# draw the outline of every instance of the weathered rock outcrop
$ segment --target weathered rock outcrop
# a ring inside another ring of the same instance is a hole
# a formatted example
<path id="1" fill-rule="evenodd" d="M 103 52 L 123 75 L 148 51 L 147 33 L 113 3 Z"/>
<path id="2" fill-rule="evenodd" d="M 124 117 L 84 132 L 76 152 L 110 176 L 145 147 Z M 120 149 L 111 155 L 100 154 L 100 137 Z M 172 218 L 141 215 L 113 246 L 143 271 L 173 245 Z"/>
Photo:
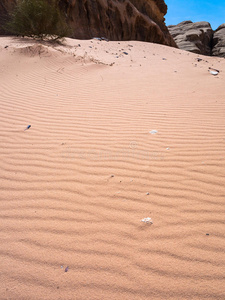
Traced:
<path id="1" fill-rule="evenodd" d="M 152 42 L 174 46 L 176 46 L 164 22 L 164 16 L 167 11 L 167 6 L 163 0 L 81 0 L 62 0 L 61 3 L 64 4 L 64 8 L 69 18 L 69 21 L 74 33 L 73 36 L 76 38 L 90 38 L 94 36 L 103 36 L 111 40 L 138 40 Z"/>
<path id="2" fill-rule="evenodd" d="M 213 38 L 213 42 L 212 55 L 217 56 L 225 57 L 225 23 L 218 27 L 214 33 Z"/>
<path id="3" fill-rule="evenodd" d="M 170 34 L 164 22 L 164 16 L 168 10 L 164 0 L 60 0 L 59 4 L 61 8 L 66 14 L 68 22 L 72 29 L 72 37 L 80 39 L 88 39 L 94 37 L 104 37 L 110 40 L 136 40 L 159 43 L 162 44 L 176 47 L 176 44 Z M 1 0 L 3 4 L 0 4 L 0 15 L 6 16 L 17 0 Z"/>
<path id="4" fill-rule="evenodd" d="M 176 25 L 167 26 L 176 43 L 178 47 L 178 48 L 192 52 L 205 55 L 211 55 L 212 41 L 213 35 L 213 31 L 210 24 L 207 22 L 198 22 L 194 23 L 190 21 L 184 21 Z"/>
<path id="5" fill-rule="evenodd" d="M 216 56 L 225 57 L 225 23 L 221 25 L 214 31 L 212 30 L 211 25 L 207 22 L 199 22 L 193 23 L 190 21 L 184 21 L 176 25 L 172 25 L 168 26 L 169 31 L 172 36 L 177 44 L 178 48 L 199 54 Z"/>
<path id="6" fill-rule="evenodd" d="M 111 40 L 136 40 L 152 42 L 173 46 L 177 46 L 169 33 L 164 21 L 164 16 L 167 11 L 167 6 L 163 0 L 61 0 L 61 4 L 67 15 L 71 26 L 73 30 L 73 38 L 86 39 L 94 37 L 99 37 L 103 36 Z"/>

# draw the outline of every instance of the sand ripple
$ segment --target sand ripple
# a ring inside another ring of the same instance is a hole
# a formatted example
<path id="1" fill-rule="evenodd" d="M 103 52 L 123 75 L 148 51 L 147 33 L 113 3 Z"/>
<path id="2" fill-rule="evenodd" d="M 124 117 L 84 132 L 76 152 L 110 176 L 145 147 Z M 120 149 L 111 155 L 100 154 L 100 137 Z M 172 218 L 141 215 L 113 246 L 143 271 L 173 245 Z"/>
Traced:
<path id="1" fill-rule="evenodd" d="M 0 187 L 1 191 L 0 214 L 1 229 L 0 238 L 1 280 L 0 289 L 1 299 L 220 299 L 224 299 L 225 240 L 224 231 L 225 121 L 224 80 L 225 64 L 223 59 L 209 57 L 195 67 L 197 55 L 164 46 L 137 42 L 128 42 L 134 46 L 130 49 L 127 42 L 67 41 L 67 46 L 54 46 L 9 38 L 0 38 L 0 69 L 2 73 L 0 87 Z M 221 72 L 216 78 L 207 72 L 208 66 L 220 68 Z M 151 226 L 140 221 L 149 216 L 154 221 Z M 123 49 L 130 55 L 116 57 L 116 53 L 122 53 Z M 150 130 L 158 130 L 155 135 L 150 134 Z M 30 123 L 31 129 L 23 131 Z M 63 271 L 69 266 L 68 272 Z"/>

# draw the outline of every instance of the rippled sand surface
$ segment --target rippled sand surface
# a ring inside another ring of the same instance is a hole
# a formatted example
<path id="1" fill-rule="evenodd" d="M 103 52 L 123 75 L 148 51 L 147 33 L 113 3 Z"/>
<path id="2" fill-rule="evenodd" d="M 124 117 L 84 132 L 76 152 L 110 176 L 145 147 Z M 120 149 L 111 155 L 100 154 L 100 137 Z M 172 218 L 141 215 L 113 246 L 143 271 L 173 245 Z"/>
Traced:
<path id="1" fill-rule="evenodd" d="M 0 262 L 0 299 L 116 299 L 155 299 L 224 299 L 225 239 L 224 227 L 225 177 L 225 60 L 221 58 L 205 57 L 161 45 L 131 41 L 127 42 L 109 42 L 94 40 L 82 41 L 67 39 L 63 45 L 52 45 L 19 38 L 0 37 L 0 207 Z M 209 67 L 221 70 L 215 77 L 207 71 Z M 153 224 L 140 221 L 145 218 L 151 218 Z"/>

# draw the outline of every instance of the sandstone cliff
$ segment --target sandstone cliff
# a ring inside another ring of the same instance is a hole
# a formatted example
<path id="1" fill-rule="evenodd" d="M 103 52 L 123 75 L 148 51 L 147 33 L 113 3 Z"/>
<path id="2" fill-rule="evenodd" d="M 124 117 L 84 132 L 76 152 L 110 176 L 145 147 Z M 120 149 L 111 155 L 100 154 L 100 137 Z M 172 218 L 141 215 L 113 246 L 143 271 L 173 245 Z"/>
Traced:
<path id="1" fill-rule="evenodd" d="M 207 22 L 199 22 L 193 23 L 190 21 L 184 21 L 176 25 L 168 26 L 168 28 L 171 34 L 176 42 L 177 46 L 181 49 L 200 54 L 209 55 L 211 55 L 211 45 L 212 41 L 213 31 L 210 24 Z"/>
<path id="2" fill-rule="evenodd" d="M 217 56 L 225 57 L 225 23 L 221 25 L 220 25 L 214 33 L 213 38 L 213 42 L 212 55 Z"/>
<path id="3" fill-rule="evenodd" d="M 170 34 L 164 22 L 164 16 L 168 10 L 164 0 L 60 0 L 59 4 L 63 12 L 66 14 L 68 22 L 72 29 L 72 37 L 80 39 L 89 39 L 93 37 L 104 37 L 110 40 L 136 40 L 159 43 L 162 44 L 176 47 L 176 44 Z M 5 17 L 15 4 L 16 0 L 1 0 L 0 9 L 1 20 Z"/>
<path id="4" fill-rule="evenodd" d="M 167 11 L 167 6 L 163 0 L 107 0 L 62 0 L 60 5 L 63 5 L 69 20 L 69 22 L 73 30 L 73 37 L 80 39 L 86 39 L 91 38 L 94 36 L 103 36 L 111 40 L 136 40 L 152 42 L 174 46 L 176 46 L 167 29 L 164 22 L 164 16 Z"/>
<path id="5" fill-rule="evenodd" d="M 179 48 L 185 50 L 196 53 L 206 55 L 211 55 L 225 57 L 225 24 L 223 24 L 215 31 L 212 30 L 210 23 L 206 22 L 198 22 L 194 23 L 190 21 L 184 21 L 176 25 L 167 26 L 176 43 Z"/>

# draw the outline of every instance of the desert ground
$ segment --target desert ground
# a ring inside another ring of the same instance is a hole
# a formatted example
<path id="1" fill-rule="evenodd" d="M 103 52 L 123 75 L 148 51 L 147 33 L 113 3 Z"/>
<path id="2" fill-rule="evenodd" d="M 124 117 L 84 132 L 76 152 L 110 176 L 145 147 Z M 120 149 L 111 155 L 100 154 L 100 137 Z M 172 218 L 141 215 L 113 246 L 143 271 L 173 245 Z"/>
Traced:
<path id="1" fill-rule="evenodd" d="M 225 217 L 225 59 L 198 55 L 162 45 L 133 41 L 75 40 L 67 39 L 61 44 L 54 44 L 15 37 L 0 37 L 0 246 L 0 299 L 72 299 L 85 300 L 196 299 L 225 299 L 224 271 L 225 267 Z M 220 71 L 217 76 L 209 73 L 209 67 Z"/>

